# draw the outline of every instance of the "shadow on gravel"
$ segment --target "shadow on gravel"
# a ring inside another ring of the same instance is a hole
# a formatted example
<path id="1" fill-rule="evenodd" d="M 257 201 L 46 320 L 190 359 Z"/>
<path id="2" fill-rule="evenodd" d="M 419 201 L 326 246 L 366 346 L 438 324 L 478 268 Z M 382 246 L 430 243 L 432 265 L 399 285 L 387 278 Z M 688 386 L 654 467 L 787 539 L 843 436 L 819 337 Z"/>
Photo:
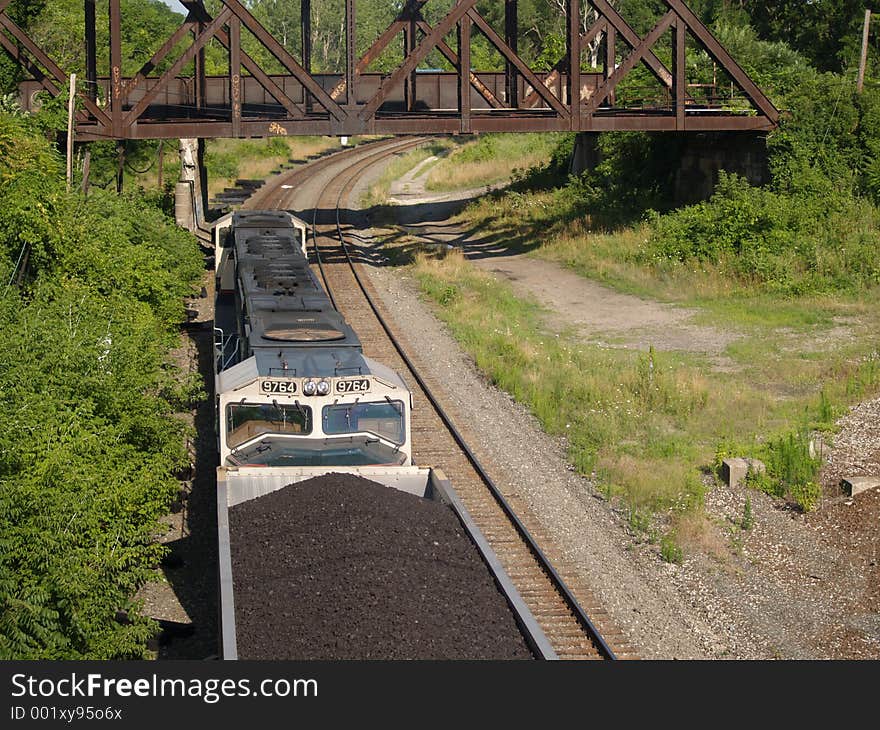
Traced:
<path id="1" fill-rule="evenodd" d="M 218 655 L 217 605 L 216 490 L 216 468 L 217 458 L 215 430 L 213 372 L 213 320 L 189 324 L 186 331 L 197 348 L 199 369 L 207 396 L 197 404 L 195 418 L 196 434 L 194 471 L 191 490 L 186 501 L 185 537 L 167 544 L 171 551 L 164 561 L 164 572 L 177 598 L 191 619 L 192 627 L 184 627 L 164 625 L 158 649 L 160 659 L 204 659 Z"/>
<path id="2" fill-rule="evenodd" d="M 538 247 L 542 241 L 533 231 L 509 225 L 488 234 L 476 227 L 466 228 L 446 221 L 472 199 L 464 199 L 450 202 L 406 204 L 390 206 L 374 206 L 361 210 L 342 208 L 339 213 L 351 257 L 355 262 L 377 267 L 402 265 L 411 261 L 416 254 L 432 246 L 466 249 L 469 259 L 483 259 L 521 254 Z M 313 220 L 320 226 L 332 227 L 336 225 L 337 217 L 336 209 L 294 209 L 290 211 L 311 225 Z M 382 236 L 380 243 L 363 232 L 375 225 L 380 226 L 395 218 L 399 231 Z M 322 262 L 330 264 L 346 262 L 343 253 L 335 250 L 331 252 L 322 252 Z"/>

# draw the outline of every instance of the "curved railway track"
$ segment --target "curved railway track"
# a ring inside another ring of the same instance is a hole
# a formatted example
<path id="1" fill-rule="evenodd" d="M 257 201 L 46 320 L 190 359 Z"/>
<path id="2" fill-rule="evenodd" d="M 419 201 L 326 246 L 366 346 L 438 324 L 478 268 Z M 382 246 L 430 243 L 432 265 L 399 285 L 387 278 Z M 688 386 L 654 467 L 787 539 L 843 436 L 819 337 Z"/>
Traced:
<path id="1" fill-rule="evenodd" d="M 501 562 L 561 659 L 616 659 L 618 653 L 631 654 L 621 634 L 607 624 L 600 634 L 594 619 L 598 614 L 607 623 L 606 615 L 580 586 L 571 571 L 555 567 L 564 563 L 546 535 L 532 524 L 527 526 L 526 509 L 502 493 L 435 396 L 438 387 L 423 376 L 417 363 L 407 354 L 406 347 L 388 325 L 369 283 L 359 275 L 358 251 L 353 253 L 347 241 L 341 208 L 357 181 L 373 166 L 393 155 L 423 144 L 423 138 L 374 144 L 348 155 L 348 165 L 318 189 L 312 219 L 313 250 L 328 293 L 337 309 L 341 311 L 360 337 L 365 353 L 407 376 L 413 391 L 414 404 L 412 430 L 414 463 L 439 467 L 451 480 L 462 501 L 491 544 Z M 296 186 L 341 160 L 338 154 L 276 180 L 246 207 L 286 207 L 296 193 Z M 320 220 L 319 212 L 330 218 Z M 608 644 L 613 640 L 617 653 Z"/>

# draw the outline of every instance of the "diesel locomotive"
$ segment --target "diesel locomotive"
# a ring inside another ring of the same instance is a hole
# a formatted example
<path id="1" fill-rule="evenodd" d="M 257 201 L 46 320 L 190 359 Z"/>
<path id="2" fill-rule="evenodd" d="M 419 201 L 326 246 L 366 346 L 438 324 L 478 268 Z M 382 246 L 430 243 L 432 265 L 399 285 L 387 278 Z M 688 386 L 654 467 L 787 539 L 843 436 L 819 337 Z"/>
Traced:
<path id="1" fill-rule="evenodd" d="M 412 458 L 410 431 L 412 396 L 401 376 L 392 369 L 364 355 L 360 339 L 338 311 L 310 267 L 306 247 L 307 225 L 286 211 L 243 211 L 233 213 L 219 233 L 215 322 L 215 384 L 220 465 L 230 467 L 324 467 L 411 466 Z"/>

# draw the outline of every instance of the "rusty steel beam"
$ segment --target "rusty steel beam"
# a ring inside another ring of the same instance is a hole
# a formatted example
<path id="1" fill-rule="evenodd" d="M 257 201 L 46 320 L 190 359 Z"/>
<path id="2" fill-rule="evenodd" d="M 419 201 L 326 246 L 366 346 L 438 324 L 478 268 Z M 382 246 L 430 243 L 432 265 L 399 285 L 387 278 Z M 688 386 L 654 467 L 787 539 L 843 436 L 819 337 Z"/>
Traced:
<path id="1" fill-rule="evenodd" d="M 567 35 L 568 53 L 568 99 L 571 117 L 571 129 L 576 131 L 581 111 L 581 48 L 579 27 L 580 23 L 580 0 L 567 0 L 566 6 L 568 29 Z"/>
<path id="2" fill-rule="evenodd" d="M 404 23 L 404 31 L 403 50 L 404 60 L 414 51 L 417 43 L 417 28 L 415 20 L 411 18 Z M 404 104 L 407 111 L 413 111 L 415 107 L 417 92 L 417 88 L 416 69 L 413 69 L 404 82 Z"/>
<path id="3" fill-rule="evenodd" d="M 469 16 L 465 15 L 457 26 L 459 80 L 458 91 L 460 119 L 460 131 L 464 133 L 471 133 L 471 85 L 470 78 L 472 74 L 470 69 L 471 61 L 471 22 Z"/>
<path id="4" fill-rule="evenodd" d="M 414 70 L 417 66 L 462 17 L 476 4 L 477 0 L 458 0 L 457 4 L 453 7 L 434 29 L 432 33 L 425 37 L 411 55 L 381 84 L 379 89 L 361 111 L 359 115 L 360 119 L 370 119 L 385 100 L 392 89 L 401 83 L 403 79 Z"/>
<path id="5" fill-rule="evenodd" d="M 95 0 L 84 0 L 84 29 L 85 33 L 86 67 L 87 95 L 91 101 L 97 102 L 97 72 L 96 17 Z"/>
<path id="6" fill-rule="evenodd" d="M 589 99 L 584 109 L 585 114 L 592 114 L 607 97 L 609 93 L 615 89 L 617 85 L 632 69 L 635 65 L 646 57 L 652 47 L 671 26 L 675 22 L 677 17 L 674 11 L 668 11 L 649 33 L 598 89 L 594 95 Z"/>
<path id="7" fill-rule="evenodd" d="M 498 109 L 504 108 L 504 104 L 493 94 L 491 90 L 482 83 L 476 75 L 468 69 L 470 83 L 491 106 Z M 442 38 L 437 45 L 438 50 L 457 68 L 459 67 L 459 57 Z M 419 27 L 426 36 L 432 31 L 432 27 L 423 19 L 417 22 Z"/>
<path id="8" fill-rule="evenodd" d="M 468 14 L 475 24 L 488 40 L 508 59 L 513 63 L 527 81 L 531 84 L 533 88 L 538 90 L 543 99 L 561 116 L 567 119 L 570 115 L 570 111 L 555 95 L 551 93 L 525 63 L 505 44 L 503 40 L 475 9 L 470 9 Z"/>
<path id="9" fill-rule="evenodd" d="M 505 30 L 504 41 L 513 52 L 518 55 L 518 5 L 517 0 L 505 0 Z M 519 106 L 517 77 L 515 65 L 508 59 L 505 64 L 506 88 L 507 105 L 513 109 Z"/>
<path id="10" fill-rule="evenodd" d="M 110 39 L 110 73 L 111 81 L 110 94 L 111 124 L 113 136 L 119 138 L 122 134 L 124 124 L 123 120 L 124 88 L 122 83 L 121 18 L 120 0 L 109 0 L 109 8 L 108 15 Z"/>
<path id="11" fill-rule="evenodd" d="M 236 16 L 229 20 L 228 30 L 229 38 L 229 72 L 230 76 L 229 93 L 231 113 L 232 136 L 236 138 L 241 136 L 242 91 L 241 86 L 241 22 Z"/>
<path id="12" fill-rule="evenodd" d="M 685 124 L 686 112 L 687 77 L 686 72 L 686 23 L 678 16 L 675 22 L 675 31 L 672 48 L 674 85 L 673 97 L 677 123 L 678 127 L 683 128 Z"/>
<path id="13" fill-rule="evenodd" d="M 311 16 L 311 0 L 301 0 L 300 8 L 301 10 L 301 35 L 302 57 L 302 67 L 307 74 L 311 75 L 312 71 L 312 49 Z M 304 91 L 304 100 L 305 112 L 310 113 L 312 106 L 312 100 L 308 93 Z"/>
<path id="14" fill-rule="evenodd" d="M 355 0 L 345 0 L 345 28 L 346 60 L 345 69 L 346 89 L 345 89 L 347 104 L 350 107 L 355 105 L 356 101 L 356 89 L 355 85 L 356 73 L 356 11 Z"/>
<path id="15" fill-rule="evenodd" d="M 688 115 L 684 130 L 679 128 L 675 115 L 619 113 L 605 115 L 581 116 L 578 131 L 591 132 L 620 131 L 671 132 L 679 131 L 696 132 L 719 131 L 766 132 L 776 127 L 764 117 L 739 115 Z M 362 120 L 348 119 L 346 134 L 425 134 L 427 130 L 434 134 L 456 134 L 461 132 L 461 117 L 456 113 L 442 116 L 419 115 Z M 569 132 L 570 121 L 553 114 L 530 116 L 513 111 L 508 116 L 491 113 L 471 113 L 469 131 L 473 133 L 496 132 Z M 127 139 L 173 139 L 182 137 L 227 138 L 232 136 L 231 121 L 203 121 L 155 122 L 142 122 L 126 130 Z M 330 120 L 311 117 L 300 120 L 241 120 L 241 135 L 246 137 L 335 134 Z M 106 140 L 106 130 L 98 124 L 80 124 L 76 138 L 82 142 Z"/>

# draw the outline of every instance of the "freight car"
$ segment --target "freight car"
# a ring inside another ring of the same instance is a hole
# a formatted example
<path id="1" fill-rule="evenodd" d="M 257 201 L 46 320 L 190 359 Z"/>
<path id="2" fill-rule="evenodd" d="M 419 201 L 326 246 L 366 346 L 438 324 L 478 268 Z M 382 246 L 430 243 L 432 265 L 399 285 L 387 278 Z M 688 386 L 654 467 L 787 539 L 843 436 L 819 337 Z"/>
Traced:
<path id="1" fill-rule="evenodd" d="M 307 225 L 285 211 L 241 211 L 222 218 L 215 227 L 216 288 L 214 345 L 216 416 L 219 455 L 217 505 L 220 582 L 221 651 L 224 658 L 237 658 L 232 553 L 229 528 L 230 510 L 238 505 L 330 472 L 361 477 L 388 487 L 446 504 L 454 512 L 504 598 L 534 655 L 543 658 L 555 658 L 554 652 L 487 543 L 467 513 L 450 484 L 439 471 L 413 465 L 411 435 L 412 395 L 400 374 L 365 355 L 356 334 L 335 307 L 309 266 L 306 244 Z"/>

